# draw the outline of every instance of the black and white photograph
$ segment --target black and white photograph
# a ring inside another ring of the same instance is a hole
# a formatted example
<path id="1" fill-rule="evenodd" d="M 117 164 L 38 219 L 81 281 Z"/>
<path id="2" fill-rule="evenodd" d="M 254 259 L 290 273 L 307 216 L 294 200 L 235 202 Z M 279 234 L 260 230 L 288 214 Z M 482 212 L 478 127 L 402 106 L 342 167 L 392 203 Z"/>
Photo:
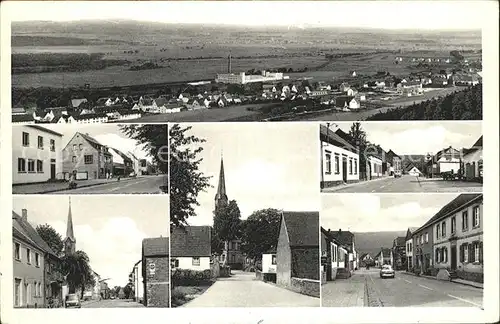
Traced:
<path id="1" fill-rule="evenodd" d="M 370 123 L 366 122 L 322 123 L 319 130 L 321 151 L 321 191 L 327 193 L 367 193 L 444 192 L 483 192 L 483 146 L 482 123 L 478 121 L 442 122 L 404 122 L 394 123 L 384 122 Z"/>
<path id="2" fill-rule="evenodd" d="M 450 15 L 451 3 L 425 12 L 425 23 L 402 18 L 422 9 L 420 3 L 403 4 L 372 2 L 295 2 L 279 7 L 273 2 L 176 2 L 154 3 L 120 3 L 119 7 L 109 3 L 76 3 L 69 6 L 41 3 L 15 5 L 22 14 L 11 17 L 12 123 L 99 123 L 125 121 L 145 123 L 170 122 L 394 120 L 482 120 L 482 35 L 480 25 L 472 17 L 476 12 L 456 10 Z M 330 18 L 333 11 L 347 14 Z"/>
<path id="3" fill-rule="evenodd" d="M 14 308 L 120 308 L 169 307 L 169 197 L 159 196 L 132 196 L 128 197 L 110 196 L 103 198 L 92 196 L 33 196 L 14 196 L 12 215 L 13 275 Z"/>
<path id="4" fill-rule="evenodd" d="M 18 194 L 168 194 L 168 135 L 167 125 L 155 124 L 146 125 L 140 124 L 88 125 L 76 127 L 67 125 L 17 125 L 12 128 L 12 184 L 12 193 Z"/>
<path id="5" fill-rule="evenodd" d="M 483 309 L 484 264 L 483 253 L 483 195 L 479 193 L 469 193 L 451 194 L 416 194 L 394 195 L 361 194 L 323 195 L 320 218 L 321 226 L 322 295 L 322 307 L 474 307 Z"/>
<path id="6" fill-rule="evenodd" d="M 309 142 L 316 137 L 316 126 L 307 124 L 285 125 L 226 124 L 222 125 L 204 124 L 170 125 L 171 223 L 172 307 L 320 307 L 319 254 L 319 193 L 315 182 L 318 177 L 316 159 L 318 150 Z M 295 135 L 300 131 L 301 137 Z"/>

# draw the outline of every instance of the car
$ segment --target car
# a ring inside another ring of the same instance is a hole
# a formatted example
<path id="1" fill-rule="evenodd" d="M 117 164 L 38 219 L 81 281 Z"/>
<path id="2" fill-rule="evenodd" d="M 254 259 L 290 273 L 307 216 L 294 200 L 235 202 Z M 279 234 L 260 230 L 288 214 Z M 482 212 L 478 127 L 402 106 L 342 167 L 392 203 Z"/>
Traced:
<path id="1" fill-rule="evenodd" d="M 138 175 L 134 172 L 131 172 L 129 175 L 129 177 L 135 177 Z"/>
<path id="2" fill-rule="evenodd" d="M 77 294 L 70 294 L 66 296 L 65 301 L 65 307 L 68 308 L 81 308 L 81 303 L 79 298 Z"/>
<path id="3" fill-rule="evenodd" d="M 392 267 L 393 266 L 387 265 L 383 265 L 380 271 L 380 278 L 395 278 L 395 272 Z"/>
<path id="4" fill-rule="evenodd" d="M 400 170 L 398 170 L 394 172 L 394 177 L 397 178 L 401 177 L 402 175 Z"/>

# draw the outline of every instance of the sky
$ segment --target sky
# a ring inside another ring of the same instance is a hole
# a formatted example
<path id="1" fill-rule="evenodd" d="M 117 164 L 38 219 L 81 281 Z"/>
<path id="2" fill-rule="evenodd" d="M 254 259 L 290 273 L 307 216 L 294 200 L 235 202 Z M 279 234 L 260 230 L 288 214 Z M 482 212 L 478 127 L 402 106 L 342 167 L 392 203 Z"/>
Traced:
<path id="1" fill-rule="evenodd" d="M 207 176 L 212 176 L 210 182 L 213 187 L 199 194 L 198 199 L 200 206 L 196 208 L 197 216 L 187 219 L 191 225 L 212 225 L 213 221 L 214 200 L 217 189 L 221 158 L 223 154 L 227 196 L 229 200 L 236 200 L 240 209 L 242 219 L 246 219 L 252 212 L 266 208 L 275 208 L 287 211 L 319 211 L 319 175 L 318 168 L 319 144 L 317 138 L 318 126 L 308 123 L 220 123 L 218 124 L 191 124 L 192 128 L 186 134 L 193 135 L 207 140 L 203 144 L 204 150 L 198 155 L 203 159 L 199 169 Z"/>
<path id="2" fill-rule="evenodd" d="M 62 143 L 63 149 L 72 138 L 76 132 L 87 133 L 99 142 L 104 145 L 115 148 L 126 154 L 128 152 L 132 152 L 137 158 L 144 158 L 150 161 L 152 160 L 147 151 L 143 150 L 143 145 L 137 145 L 137 142 L 133 139 L 129 138 L 126 134 L 122 132 L 117 124 L 102 124 L 98 125 L 94 124 L 82 125 L 76 128 L 72 125 L 45 125 L 43 126 L 59 133 L 63 134 Z"/>
<path id="3" fill-rule="evenodd" d="M 397 123 L 387 122 L 362 122 L 361 125 L 366 132 L 368 141 L 379 145 L 386 151 L 392 150 L 399 155 L 424 155 L 428 153 L 436 153 L 441 150 L 450 146 L 456 149 L 465 148 L 469 148 L 475 144 L 482 134 L 482 121 L 469 121 L 465 122 L 459 121 L 444 121 L 406 122 L 402 121 Z M 344 132 L 348 133 L 353 122 L 336 123 Z M 329 129 L 333 129 L 332 125 Z"/>
<path id="4" fill-rule="evenodd" d="M 136 262 L 141 259 L 142 239 L 153 237 L 169 237 L 169 199 L 162 196 L 138 196 L 130 195 L 126 197 L 122 196 L 71 196 L 71 203 L 72 214 L 76 243 L 76 250 L 84 250 L 89 257 L 92 269 L 100 275 L 102 279 L 109 278 L 108 284 L 113 287 L 117 285 L 122 286 L 128 282 L 128 276 Z M 69 200 L 69 196 L 60 196 L 52 195 L 36 196 L 13 196 L 13 211 L 21 215 L 23 209 L 27 209 L 29 222 L 34 228 L 38 225 L 49 224 L 65 239 L 66 234 Z"/>
<path id="5" fill-rule="evenodd" d="M 274 26 L 292 26 L 301 27 L 307 25 L 394 29 L 477 29 L 484 25 L 485 9 L 495 9 L 490 1 L 419 1 L 340 1 L 336 2 L 320 1 L 299 1 L 295 2 L 253 1 L 246 2 L 228 1 L 159 2 L 151 1 L 113 3 L 113 1 L 101 2 L 32 2 L 7 2 L 2 5 L 10 9 L 9 13 L 13 21 L 47 20 L 60 21 L 95 19 L 129 19 L 153 22 L 219 24 L 257 26 L 267 25 Z"/>
<path id="6" fill-rule="evenodd" d="M 420 227 L 444 206 L 458 196 L 458 194 L 434 194 L 430 195 L 414 194 L 357 194 L 353 195 L 349 194 L 338 194 L 334 195 L 322 195 L 320 218 L 321 226 L 327 229 L 336 230 L 341 229 L 356 232 L 404 231 L 411 227 Z"/>

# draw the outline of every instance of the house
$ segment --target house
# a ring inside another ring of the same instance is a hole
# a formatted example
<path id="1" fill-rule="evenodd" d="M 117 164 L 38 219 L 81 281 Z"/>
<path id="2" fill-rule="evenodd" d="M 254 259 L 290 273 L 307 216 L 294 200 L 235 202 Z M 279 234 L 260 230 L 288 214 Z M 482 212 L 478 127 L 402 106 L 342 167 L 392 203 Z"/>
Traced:
<path id="1" fill-rule="evenodd" d="M 331 129 L 324 125 L 320 125 L 321 164 L 321 188 L 325 188 L 345 183 L 359 182 L 359 150 L 345 139 L 349 136 L 343 132 L 339 127 L 335 126 Z"/>
<path id="2" fill-rule="evenodd" d="M 461 194 L 445 206 L 426 223 L 433 227 L 434 241 L 433 243 L 435 268 L 432 275 L 436 275 L 438 279 L 449 280 L 450 275 L 454 274 L 461 279 L 479 282 L 483 283 L 483 273 L 484 269 L 483 260 L 483 194 Z"/>
<path id="3" fill-rule="evenodd" d="M 158 237 L 156 238 L 147 238 L 142 241 L 142 274 L 144 282 L 144 305 L 147 307 L 169 307 L 170 303 L 170 273 L 169 250 L 169 237 Z"/>
<path id="4" fill-rule="evenodd" d="M 427 163 L 427 174 L 434 176 L 439 175 L 444 172 L 451 172 L 457 173 L 461 168 L 460 151 L 449 146 L 449 147 L 442 150 L 433 156 L 431 158 Z"/>
<path id="5" fill-rule="evenodd" d="M 83 133 L 77 132 L 67 144 L 63 151 L 63 171 L 66 177 L 71 173 L 75 173 L 77 180 L 98 179 L 104 179 L 112 174 L 113 162 L 112 155 L 107 147 L 100 143 L 89 135 Z"/>
<path id="6" fill-rule="evenodd" d="M 179 93 L 178 99 L 180 99 L 183 103 L 187 103 L 191 97 L 191 94 L 187 93 L 181 93 L 180 95 Z"/>
<path id="7" fill-rule="evenodd" d="M 189 110 L 195 110 L 200 109 L 205 107 L 201 104 L 200 104 L 199 100 L 190 98 L 185 104 L 186 106 Z"/>
<path id="8" fill-rule="evenodd" d="M 383 175 L 383 170 L 382 166 L 383 166 L 382 158 L 373 154 L 369 154 L 367 160 L 368 179 L 371 180 L 382 177 Z"/>
<path id="9" fill-rule="evenodd" d="M 375 261 L 372 256 L 368 253 L 362 253 L 359 259 L 359 265 L 360 269 L 362 267 L 370 266 L 375 264 Z"/>
<path id="10" fill-rule="evenodd" d="M 431 269 L 433 265 L 433 233 L 432 224 L 427 223 L 412 232 L 412 244 L 413 250 L 412 252 L 413 256 L 412 267 L 415 273 L 426 274 L 430 274 Z"/>
<path id="11" fill-rule="evenodd" d="M 171 234 L 171 258 L 172 268 L 179 269 L 186 269 L 202 271 L 205 270 L 210 270 L 211 244 L 211 228 L 208 226 L 186 226 L 183 228 L 173 228 Z"/>
<path id="12" fill-rule="evenodd" d="M 117 149 L 113 148 L 109 148 L 109 152 L 110 152 L 112 156 L 113 166 L 112 168 L 114 177 L 115 176 L 127 176 L 134 171 L 133 159 Z"/>
<path id="13" fill-rule="evenodd" d="M 277 284 L 288 289 L 301 293 L 319 297 L 320 292 L 319 239 L 319 212 L 282 212 L 278 243 L 277 248 Z"/>
<path id="14" fill-rule="evenodd" d="M 468 180 L 482 180 L 483 176 L 483 152 L 482 135 L 471 148 L 463 150 L 462 160 L 465 177 Z"/>
<path id="15" fill-rule="evenodd" d="M 339 108 L 353 110 L 360 109 L 361 107 L 360 101 L 358 100 L 353 96 L 339 96 L 335 98 L 335 106 Z"/>
<path id="16" fill-rule="evenodd" d="M 392 262 L 393 259 L 392 250 L 391 248 L 381 248 L 379 253 L 375 256 L 375 262 L 376 266 L 381 267 L 384 265 L 393 265 Z"/>
<path id="17" fill-rule="evenodd" d="M 328 230 L 329 234 L 346 249 L 347 253 L 348 253 L 345 265 L 348 271 L 352 272 L 358 269 L 359 257 L 356 247 L 355 242 L 355 236 L 352 232 L 339 229 L 338 231 L 332 231 Z"/>
<path id="18" fill-rule="evenodd" d="M 75 109 L 83 108 L 84 106 L 88 105 L 88 100 L 85 98 L 80 98 L 76 99 L 71 99 L 69 102 L 69 107 Z"/>
<path id="19" fill-rule="evenodd" d="M 399 236 L 393 240 L 392 255 L 392 260 L 391 264 L 392 264 L 395 270 L 402 270 L 407 269 L 406 246 L 406 237 L 404 236 Z"/>
<path id="20" fill-rule="evenodd" d="M 412 176 L 416 176 L 418 177 L 423 175 L 423 174 L 414 164 L 410 162 L 403 168 L 404 173 L 408 174 Z"/>
<path id="21" fill-rule="evenodd" d="M 84 292 L 84 299 L 87 300 L 100 300 L 101 296 L 101 279 L 100 275 L 96 272 L 92 270 L 92 275 L 94 280 L 94 284 L 92 286 L 86 287 L 86 289 Z"/>
<path id="22" fill-rule="evenodd" d="M 388 170 L 388 175 L 390 176 L 394 175 L 395 172 L 399 172 L 402 174 L 403 169 L 402 165 L 402 161 L 401 157 L 391 150 L 389 150 L 386 154 L 386 159 L 390 164 L 393 168 Z"/>
<path id="23" fill-rule="evenodd" d="M 419 228 L 417 227 L 409 227 L 407 230 L 406 237 L 405 235 L 405 240 L 406 262 L 407 267 L 406 270 L 408 271 L 412 271 L 413 267 L 413 242 L 412 235 L 413 237 L 413 232 Z"/>
<path id="24" fill-rule="evenodd" d="M 73 124 L 77 123 L 76 119 L 71 115 L 63 114 L 59 116 L 56 115 L 52 122 L 54 123 L 61 124 Z"/>
<path id="25" fill-rule="evenodd" d="M 157 105 L 156 101 L 148 97 L 141 97 L 138 102 L 133 108 L 149 113 L 159 113 L 159 109 Z"/>
<path id="26" fill-rule="evenodd" d="M 276 274 L 277 266 L 277 260 L 276 249 L 271 249 L 265 253 L 262 254 L 262 273 L 267 274 Z"/>
<path id="27" fill-rule="evenodd" d="M 350 276 L 349 265 L 349 254 L 347 248 L 341 243 L 332 235 L 330 230 L 326 230 L 321 226 L 321 244 L 322 266 L 322 282 L 335 280 L 338 278 L 337 274 L 341 273 L 340 269 L 346 269 L 345 273 L 346 271 Z"/>
<path id="28" fill-rule="evenodd" d="M 45 182 L 62 178 L 62 167 L 63 163 L 62 154 L 62 137 L 63 135 L 50 129 L 36 125 L 25 125 L 21 126 L 16 126 L 12 127 L 12 183 L 15 184 Z"/>
<path id="29" fill-rule="evenodd" d="M 136 174 L 141 175 L 150 175 L 154 173 L 155 171 L 155 169 L 151 162 L 146 159 L 140 159 L 139 162 L 139 172 Z"/>
<path id="30" fill-rule="evenodd" d="M 347 92 L 350 88 L 350 85 L 348 83 L 344 82 L 339 86 L 339 91 L 343 92 Z"/>
<path id="31" fill-rule="evenodd" d="M 104 113 L 93 113 L 89 114 L 77 115 L 72 115 L 73 121 L 66 122 L 68 123 L 75 122 L 73 123 L 82 124 L 86 124 L 103 123 L 107 123 L 108 121 L 108 116 Z"/>
<path id="32" fill-rule="evenodd" d="M 161 114 L 170 113 L 176 113 L 180 112 L 184 109 L 186 109 L 182 104 L 178 103 L 168 103 L 159 107 L 159 111 L 157 111 Z"/>
<path id="33" fill-rule="evenodd" d="M 28 221 L 28 214 L 26 209 L 23 209 L 21 216 L 13 211 L 12 214 L 13 266 L 14 301 L 13 302 L 15 308 L 41 308 L 46 307 L 48 298 L 53 298 L 56 305 L 62 305 L 62 295 L 63 275 L 59 272 L 60 266 L 60 259 L 48 245 L 39 235 L 35 229 Z"/>

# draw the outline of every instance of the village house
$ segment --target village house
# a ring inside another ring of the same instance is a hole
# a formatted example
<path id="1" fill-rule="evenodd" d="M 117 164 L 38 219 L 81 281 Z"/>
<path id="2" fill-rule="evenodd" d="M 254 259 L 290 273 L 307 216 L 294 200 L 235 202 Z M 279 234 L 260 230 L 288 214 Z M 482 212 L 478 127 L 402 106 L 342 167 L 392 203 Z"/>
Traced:
<path id="1" fill-rule="evenodd" d="M 12 127 L 12 165 L 14 166 L 12 170 L 12 183 L 15 184 L 45 182 L 62 178 L 62 167 L 63 163 L 62 156 L 62 134 L 46 128 L 36 125 L 25 125 Z"/>
<path id="2" fill-rule="evenodd" d="M 185 105 L 188 109 L 189 110 L 196 110 L 204 108 L 204 105 L 200 104 L 199 100 L 191 98 L 191 99 L 187 100 L 189 101 L 185 103 Z"/>
<path id="3" fill-rule="evenodd" d="M 470 181 L 477 180 L 482 181 L 483 175 L 483 149 L 482 140 L 483 138 L 482 135 L 470 149 L 464 149 L 462 153 L 462 161 L 464 169 L 465 178 Z"/>
<path id="4" fill-rule="evenodd" d="M 414 164 L 410 162 L 411 163 L 406 164 L 406 165 L 403 170 L 404 172 L 405 173 L 412 176 L 422 176 L 423 174 Z"/>
<path id="5" fill-rule="evenodd" d="M 88 100 L 85 98 L 79 98 L 75 99 L 71 99 L 68 104 L 69 108 L 70 108 L 74 110 L 81 109 L 88 106 L 89 104 Z"/>
<path id="6" fill-rule="evenodd" d="M 362 253 L 359 259 L 359 267 L 365 267 L 370 266 L 375 264 L 375 261 L 373 257 L 368 253 Z"/>
<path id="7" fill-rule="evenodd" d="M 427 174 L 433 176 L 438 176 L 444 172 L 451 172 L 457 173 L 461 168 L 460 151 L 449 146 L 449 147 L 442 150 L 433 156 L 431 158 L 427 163 Z"/>
<path id="8" fill-rule="evenodd" d="M 173 228 L 171 234 L 171 265 L 173 269 L 187 269 L 201 271 L 210 270 L 211 250 L 211 230 L 210 226 L 186 226 L 183 228 Z"/>
<path id="9" fill-rule="evenodd" d="M 277 260 L 276 249 L 272 248 L 271 249 L 262 254 L 262 273 L 265 274 L 271 274 L 276 275 L 277 265 Z"/>
<path id="10" fill-rule="evenodd" d="M 109 148 L 109 152 L 110 152 L 112 156 L 113 166 L 112 168 L 114 177 L 115 176 L 127 176 L 134 171 L 133 164 L 133 162 L 131 158 L 122 152 L 114 148 Z"/>
<path id="11" fill-rule="evenodd" d="M 69 116 L 72 117 L 73 121 L 69 120 L 70 121 L 66 121 L 66 123 L 89 124 L 102 123 L 107 123 L 108 121 L 108 116 L 104 113 L 91 113 L 89 114 L 77 115 L 73 115 Z"/>
<path id="12" fill-rule="evenodd" d="M 353 110 L 360 109 L 361 107 L 360 101 L 355 98 L 354 96 L 348 96 L 339 96 L 335 98 L 335 106 L 342 109 Z"/>
<path id="13" fill-rule="evenodd" d="M 339 91 L 342 92 L 346 92 L 351 88 L 349 84 L 345 82 L 343 82 L 339 87 Z"/>
<path id="14" fill-rule="evenodd" d="M 77 132 L 63 150 L 63 171 L 66 177 L 73 172 L 76 172 L 76 180 L 99 179 L 103 179 L 112 174 L 113 162 L 112 155 L 107 147 L 103 145 L 89 135 Z"/>
<path id="15" fill-rule="evenodd" d="M 377 267 L 381 267 L 384 265 L 393 265 L 392 263 L 393 257 L 391 248 L 381 248 L 380 250 L 375 257 L 375 263 Z"/>
<path id="16" fill-rule="evenodd" d="M 403 170 L 402 165 L 402 161 L 401 157 L 391 150 L 389 150 L 386 154 L 386 158 L 387 162 L 392 166 L 387 170 L 389 176 L 393 176 L 395 171 L 396 172 L 401 172 L 401 174 Z"/>
<path id="17" fill-rule="evenodd" d="M 321 242 L 322 264 L 322 283 L 344 277 L 345 278 L 350 277 L 351 272 L 349 270 L 349 254 L 347 248 L 332 235 L 330 230 L 326 230 L 321 226 Z"/>
<path id="18" fill-rule="evenodd" d="M 406 245 L 405 243 L 406 251 L 406 256 L 407 260 L 406 263 L 407 267 L 406 271 L 411 271 L 413 267 L 413 242 L 412 235 L 413 237 L 413 232 L 419 228 L 416 227 L 409 227 L 406 234 L 405 239 Z"/>
<path id="19" fill-rule="evenodd" d="M 413 262 L 412 267 L 414 268 L 414 272 L 422 274 L 430 274 L 431 269 L 433 265 L 433 233 L 432 224 L 427 223 L 422 226 L 414 231 L 412 235 L 413 243 L 412 242 L 413 250 Z"/>
<path id="20" fill-rule="evenodd" d="M 383 170 L 382 166 L 383 162 L 382 163 L 382 158 L 373 154 L 369 154 L 367 160 L 368 179 L 371 180 L 379 178 L 383 176 Z"/>
<path id="21" fill-rule="evenodd" d="M 434 240 L 434 254 L 435 268 L 433 275 L 437 275 L 438 279 L 449 280 L 450 276 L 456 276 L 462 279 L 479 282 L 483 282 L 483 229 L 482 224 L 483 194 L 461 194 L 445 206 L 427 222 L 433 226 Z"/>
<path id="22" fill-rule="evenodd" d="M 144 305 L 147 307 L 169 307 L 170 303 L 170 273 L 169 250 L 169 237 L 158 237 L 156 238 L 147 238 L 142 241 L 142 271 L 144 290 Z"/>
<path id="23" fill-rule="evenodd" d="M 402 236 L 398 237 L 393 240 L 392 254 L 392 259 L 391 263 L 393 266 L 395 270 L 403 270 L 407 268 L 406 247 L 406 237 Z"/>
<path id="24" fill-rule="evenodd" d="M 359 150 L 346 140 L 347 135 L 336 125 L 332 125 L 332 129 L 324 125 L 320 125 L 321 162 L 321 188 L 325 188 L 345 183 L 359 182 Z"/>
<path id="25" fill-rule="evenodd" d="M 359 257 L 355 243 L 355 236 L 352 232 L 339 229 L 338 231 L 332 231 L 328 230 L 329 235 L 335 239 L 335 240 L 341 244 L 342 248 L 345 248 L 347 252 L 347 258 L 345 263 L 345 267 L 348 271 L 352 273 L 354 271 L 358 269 Z"/>
<path id="26" fill-rule="evenodd" d="M 320 268 L 319 263 L 320 259 L 319 250 L 319 212 L 283 212 L 282 214 L 277 249 L 277 284 L 288 289 L 304 294 L 319 297 L 320 291 Z"/>

